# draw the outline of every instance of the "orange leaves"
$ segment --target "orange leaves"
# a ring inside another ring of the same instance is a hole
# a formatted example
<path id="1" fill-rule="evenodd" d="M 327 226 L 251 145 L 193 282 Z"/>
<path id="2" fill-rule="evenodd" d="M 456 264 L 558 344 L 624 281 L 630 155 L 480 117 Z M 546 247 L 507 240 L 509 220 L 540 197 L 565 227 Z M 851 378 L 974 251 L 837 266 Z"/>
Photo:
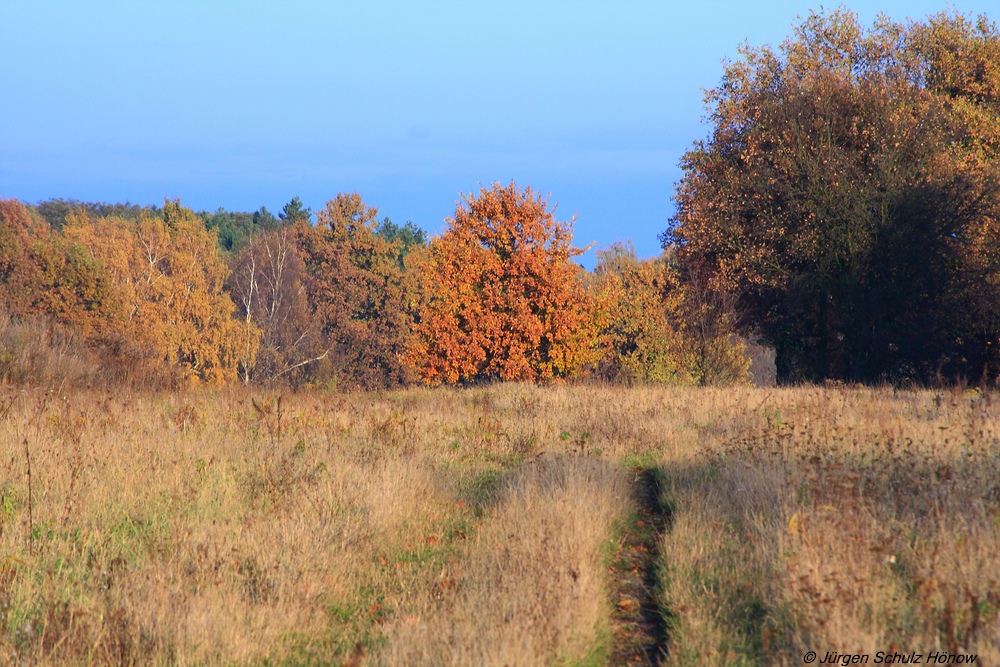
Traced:
<path id="1" fill-rule="evenodd" d="M 17 314 L 39 314 L 50 315 L 60 322 L 74 326 L 89 340 L 102 336 L 120 320 L 119 292 L 102 265 L 93 259 L 80 244 L 49 230 L 47 223 L 34 219 L 23 205 L 15 200 L 0 200 L 0 304 Z"/>
<path id="2" fill-rule="evenodd" d="M 40 278 L 40 269 L 32 259 L 30 245 L 36 240 L 47 236 L 47 225 L 32 219 L 25 207 L 15 199 L 0 199 L 0 301 L 5 307 L 18 314 L 30 312 L 32 303 L 36 295 L 35 287 Z"/>
<path id="3" fill-rule="evenodd" d="M 297 223 L 293 229 L 307 273 L 305 285 L 314 322 L 324 340 L 322 346 L 332 351 L 329 370 L 335 382 L 349 386 L 368 388 L 399 385 L 407 381 L 409 371 L 402 361 L 404 344 L 409 328 L 407 305 L 412 297 L 408 279 L 399 262 L 399 242 L 389 242 L 376 233 L 377 209 L 366 205 L 357 193 L 339 195 L 316 213 L 317 225 L 313 227 L 304 222 Z"/>
<path id="4" fill-rule="evenodd" d="M 586 272 L 571 260 L 583 251 L 572 246 L 572 222 L 557 221 L 542 196 L 513 184 L 483 189 L 460 203 L 446 233 L 428 245 L 415 226 L 376 225 L 377 211 L 355 194 L 340 194 L 316 214 L 317 226 L 300 216 L 294 223 L 249 237 L 231 259 L 232 271 L 223 263 L 214 229 L 176 202 L 167 202 L 161 212 L 124 209 L 126 217 L 88 217 L 84 207 L 66 217 L 62 230 L 52 231 L 19 202 L 0 201 L 0 300 L 18 313 L 42 312 L 79 328 L 94 349 L 119 365 L 124 378 L 159 376 L 155 369 L 173 368 L 192 380 L 324 382 L 343 387 L 370 388 L 404 385 L 418 377 L 429 385 L 483 380 L 546 381 L 570 377 L 609 354 L 634 377 L 681 382 L 704 379 L 684 333 L 679 305 L 685 300 L 674 270 L 662 262 L 644 262 L 606 279 L 593 294 L 584 289 Z"/>
<path id="5" fill-rule="evenodd" d="M 572 246 L 572 223 L 556 222 L 544 199 L 529 188 L 522 191 L 513 182 L 508 186 L 494 185 L 466 198 L 459 206 L 444 235 L 432 241 L 429 256 L 419 269 L 419 288 L 423 295 L 407 360 L 428 384 L 467 382 L 485 378 L 536 381 L 567 377 L 595 358 L 594 327 L 591 316 L 592 306 L 578 279 L 579 268 L 569 260 L 581 252 Z"/>

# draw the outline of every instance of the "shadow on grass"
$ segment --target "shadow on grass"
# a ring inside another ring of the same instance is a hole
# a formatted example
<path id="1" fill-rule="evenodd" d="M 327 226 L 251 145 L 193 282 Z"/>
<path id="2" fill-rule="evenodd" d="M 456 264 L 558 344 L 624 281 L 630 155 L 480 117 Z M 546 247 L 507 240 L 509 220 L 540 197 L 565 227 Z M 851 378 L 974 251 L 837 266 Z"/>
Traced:
<path id="1" fill-rule="evenodd" d="M 609 665 L 660 665 L 666 656 L 667 636 L 667 617 L 662 606 L 658 568 L 660 547 L 664 533 L 670 526 L 670 507 L 664 503 L 661 488 L 661 470 L 637 462 L 629 468 L 636 474 L 633 481 L 633 496 L 634 512 L 624 521 L 618 541 L 618 547 L 609 564 L 610 593 L 616 622 Z"/>

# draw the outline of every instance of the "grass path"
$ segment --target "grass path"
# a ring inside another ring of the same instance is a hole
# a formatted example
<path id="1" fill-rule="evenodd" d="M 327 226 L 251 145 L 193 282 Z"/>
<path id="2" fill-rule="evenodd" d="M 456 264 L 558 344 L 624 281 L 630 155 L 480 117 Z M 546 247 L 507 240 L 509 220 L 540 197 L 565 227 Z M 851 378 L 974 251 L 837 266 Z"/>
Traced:
<path id="1" fill-rule="evenodd" d="M 610 599 L 613 609 L 615 623 L 611 656 L 608 664 L 613 666 L 636 665 L 660 665 L 665 656 L 667 639 L 666 628 L 658 594 L 657 562 L 662 535 L 668 527 L 670 518 L 669 511 L 661 502 L 661 491 L 657 468 L 634 467 L 633 491 L 634 514 L 629 516 L 620 538 L 618 551 L 608 569 Z"/>

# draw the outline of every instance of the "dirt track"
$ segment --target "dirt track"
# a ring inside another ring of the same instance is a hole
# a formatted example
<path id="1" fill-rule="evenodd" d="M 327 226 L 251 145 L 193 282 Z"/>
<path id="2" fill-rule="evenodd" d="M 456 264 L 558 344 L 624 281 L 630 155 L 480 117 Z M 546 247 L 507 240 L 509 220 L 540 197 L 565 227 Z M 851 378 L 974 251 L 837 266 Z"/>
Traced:
<path id="1" fill-rule="evenodd" d="M 657 584 L 656 567 L 661 536 L 669 524 L 669 511 L 660 502 L 660 484 L 655 469 L 636 469 L 633 491 L 637 514 L 629 522 L 621 539 L 618 552 L 610 565 L 611 601 L 615 605 L 612 654 L 608 665 L 659 665 L 666 654 L 666 625 L 656 597 Z"/>

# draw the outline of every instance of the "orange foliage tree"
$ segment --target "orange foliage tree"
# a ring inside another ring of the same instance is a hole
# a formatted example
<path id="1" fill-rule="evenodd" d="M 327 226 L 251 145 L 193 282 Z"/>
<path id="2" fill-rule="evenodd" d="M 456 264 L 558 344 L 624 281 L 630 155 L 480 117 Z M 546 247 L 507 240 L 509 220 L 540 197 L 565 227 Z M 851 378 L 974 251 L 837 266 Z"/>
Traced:
<path id="1" fill-rule="evenodd" d="M 32 261 L 30 247 L 33 242 L 46 236 L 47 229 L 45 224 L 32 219 L 27 210 L 20 202 L 14 199 L 0 199 L 0 301 L 14 313 L 26 312 L 29 308 L 32 297 L 25 289 L 38 282 L 38 266 Z"/>
<path id="2" fill-rule="evenodd" d="M 327 373 L 342 386 L 367 388 L 396 386 L 407 382 L 410 374 L 403 362 L 403 352 L 409 329 L 409 317 L 405 304 L 410 297 L 407 277 L 399 261 L 400 243 L 388 241 L 377 233 L 377 208 L 366 206 L 358 193 L 341 193 L 316 214 L 317 226 L 312 226 L 305 220 L 297 221 L 292 229 L 306 272 L 305 286 L 313 321 L 323 339 L 320 347 L 331 354 L 314 371 L 318 378 Z M 315 355 L 319 348 L 314 346 L 309 349 Z"/>
<path id="3" fill-rule="evenodd" d="M 508 187 L 497 184 L 465 198 L 448 224 L 447 232 L 431 241 L 430 251 L 419 272 L 421 299 L 408 359 L 421 378 L 429 384 L 466 382 L 487 379 L 539 381 L 570 376 L 596 358 L 592 304 L 579 279 L 580 268 L 569 260 L 583 252 L 572 246 L 572 222 L 558 222 L 548 208 L 547 201 L 528 188 L 522 191 L 512 182 Z"/>
<path id="4" fill-rule="evenodd" d="M 234 306 L 229 296 L 222 291 L 228 270 L 217 249 L 215 234 L 205 229 L 201 220 L 190 210 L 168 201 L 165 205 L 162 218 L 145 215 L 134 221 L 111 217 L 92 220 L 83 216 L 71 216 L 63 230 L 66 238 L 85 247 L 94 258 L 102 262 L 123 292 L 124 307 L 123 322 L 118 332 L 121 344 L 131 348 L 134 352 L 178 366 L 186 376 L 210 381 L 229 381 L 237 378 L 239 370 L 252 362 L 259 344 L 259 331 L 253 323 L 233 319 Z"/>
<path id="5" fill-rule="evenodd" d="M 25 207 L 16 200 L 0 200 L 0 303 L 13 315 L 43 315 L 52 317 L 55 321 L 75 327 L 89 342 L 94 343 L 107 336 L 121 320 L 122 310 L 121 293 L 101 262 L 94 259 L 83 246 L 52 231 L 44 221 L 33 218 Z"/>

